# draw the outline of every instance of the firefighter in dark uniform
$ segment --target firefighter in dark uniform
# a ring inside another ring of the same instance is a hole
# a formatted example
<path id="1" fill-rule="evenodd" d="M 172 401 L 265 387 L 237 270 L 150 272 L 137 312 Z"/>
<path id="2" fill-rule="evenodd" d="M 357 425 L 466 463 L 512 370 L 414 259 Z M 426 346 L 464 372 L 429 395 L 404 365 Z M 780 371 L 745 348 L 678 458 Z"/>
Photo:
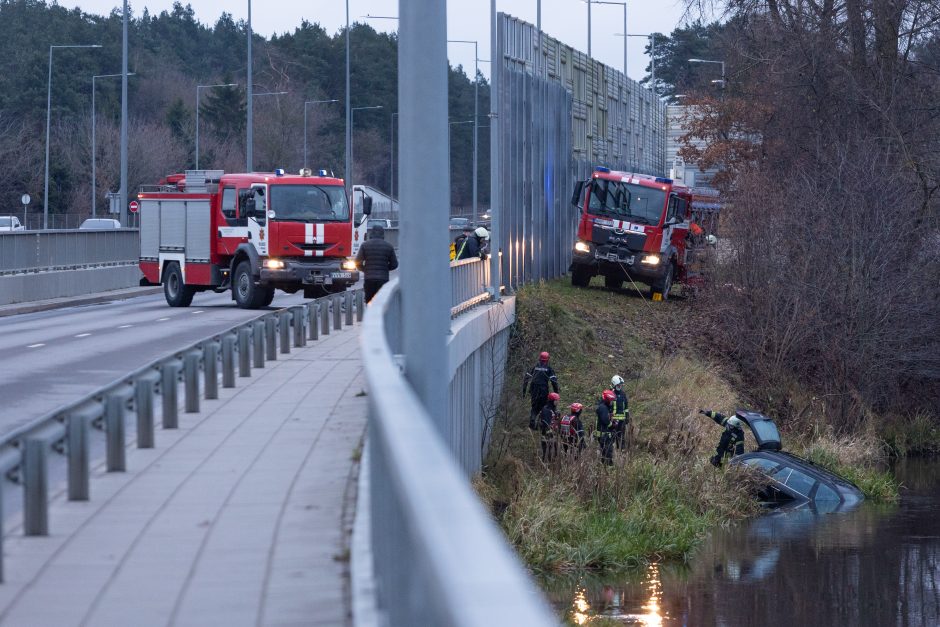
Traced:
<path id="1" fill-rule="evenodd" d="M 547 401 L 550 384 L 556 394 L 559 390 L 557 378 L 549 363 L 549 352 L 541 352 L 538 364 L 525 374 L 522 391 L 524 397 L 528 389 L 531 399 L 531 405 L 529 421 L 529 429 L 537 430 L 536 419 Z"/>
<path id="2" fill-rule="evenodd" d="M 614 375 L 611 380 L 612 389 L 616 397 L 615 399 L 612 419 L 614 426 L 614 438 L 617 449 L 625 449 L 625 433 L 630 421 L 629 400 L 624 388 L 624 379 L 618 375 Z"/>
<path id="3" fill-rule="evenodd" d="M 584 449 L 585 445 L 584 426 L 581 418 L 581 414 L 583 410 L 583 404 L 575 402 L 571 404 L 569 414 L 562 418 L 560 425 L 559 433 L 562 445 L 562 450 L 565 455 L 569 454 L 569 450 L 573 450 L 576 455 L 580 455 L 580 451 Z"/>
<path id="4" fill-rule="evenodd" d="M 606 465 L 612 465 L 612 460 L 614 440 L 615 434 L 613 430 L 613 423 L 612 418 L 616 394 L 611 390 L 604 390 L 600 401 L 597 406 L 596 411 L 597 419 L 595 435 L 599 443 L 602 463 Z"/>
<path id="5" fill-rule="evenodd" d="M 560 398 L 559 394 L 552 392 L 547 395 L 547 401 L 541 410 L 539 416 L 539 426 L 541 449 L 541 458 L 543 462 L 551 461 L 557 454 L 558 446 L 556 437 L 557 433 L 558 421 L 557 402 Z"/>
<path id="6" fill-rule="evenodd" d="M 712 419 L 720 426 L 724 428 L 714 457 L 710 458 L 710 463 L 716 467 L 720 467 L 725 456 L 729 453 L 732 457 L 744 453 L 744 439 L 743 422 L 735 416 L 727 416 L 712 410 L 699 410 L 700 413 Z"/>

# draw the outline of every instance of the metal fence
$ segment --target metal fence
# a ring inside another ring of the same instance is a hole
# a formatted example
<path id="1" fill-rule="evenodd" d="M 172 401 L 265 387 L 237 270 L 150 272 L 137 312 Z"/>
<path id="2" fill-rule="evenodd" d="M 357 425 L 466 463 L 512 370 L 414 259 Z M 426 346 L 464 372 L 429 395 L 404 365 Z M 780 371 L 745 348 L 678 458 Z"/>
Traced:
<path id="1" fill-rule="evenodd" d="M 139 233 L 137 229 L 116 229 L 112 230 L 99 230 L 25 231 L 0 234 L 0 274 L 73 269 L 81 267 L 137 263 L 139 256 Z"/>
<path id="2" fill-rule="evenodd" d="M 451 305 L 451 318 L 474 306 L 490 299 L 490 293 L 485 290 L 489 286 L 490 264 L 479 258 L 474 258 L 451 262 L 451 288 L 452 292 Z"/>
<path id="3" fill-rule="evenodd" d="M 264 367 L 264 363 L 333 331 L 362 320 L 364 309 L 363 293 L 357 291 L 327 296 L 301 305 L 264 314 L 153 362 L 69 405 L 48 414 L 0 438 L 0 504 L 11 481 L 22 489 L 24 534 L 41 536 L 49 533 L 48 500 L 54 457 L 64 455 L 68 500 L 87 501 L 90 497 L 90 464 L 94 451 L 103 447 L 108 472 L 125 471 L 129 424 L 135 427 L 137 448 L 153 448 L 156 415 L 160 416 L 163 429 L 178 428 L 180 409 L 188 413 L 199 412 L 200 400 L 218 398 L 220 382 L 223 388 L 235 388 L 237 379 L 250 376 L 252 368 Z M 2 531 L 0 527 L 0 581 L 3 580 Z"/>
<path id="4" fill-rule="evenodd" d="M 549 625 L 558 622 L 492 519 L 474 493 L 452 449 L 453 443 L 445 441 L 399 367 L 396 355 L 401 351 L 401 295 L 396 277 L 379 292 L 366 314 L 361 337 L 364 367 L 370 392 L 369 449 L 372 548 L 378 609 L 388 625 Z M 455 437 L 471 442 L 474 435 L 453 431 Z M 452 340 L 449 349 L 452 358 L 460 354 Z M 475 394 L 478 387 L 473 385 L 467 394 Z"/>

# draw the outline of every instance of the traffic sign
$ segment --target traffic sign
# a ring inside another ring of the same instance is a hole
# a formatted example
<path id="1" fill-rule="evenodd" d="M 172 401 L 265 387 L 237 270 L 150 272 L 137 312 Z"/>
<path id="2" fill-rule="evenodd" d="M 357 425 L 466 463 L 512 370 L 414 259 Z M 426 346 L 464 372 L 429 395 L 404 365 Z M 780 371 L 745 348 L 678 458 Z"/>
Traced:
<path id="1" fill-rule="evenodd" d="M 22 204 L 27 205 L 30 203 L 31 199 L 29 194 L 23 194 L 21 198 L 21 200 Z"/>
<path id="2" fill-rule="evenodd" d="M 139 205 L 138 201 L 134 200 L 129 203 L 129 209 L 132 213 L 136 213 L 139 209 Z"/>

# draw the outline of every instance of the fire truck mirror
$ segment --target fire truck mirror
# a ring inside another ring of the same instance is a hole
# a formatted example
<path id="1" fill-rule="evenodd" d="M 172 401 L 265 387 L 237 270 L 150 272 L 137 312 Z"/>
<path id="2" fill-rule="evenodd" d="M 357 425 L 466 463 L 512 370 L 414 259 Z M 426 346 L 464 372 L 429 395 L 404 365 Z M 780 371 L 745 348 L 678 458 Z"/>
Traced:
<path id="1" fill-rule="evenodd" d="M 571 204 L 576 207 L 581 208 L 582 201 L 583 197 L 584 187 L 584 181 L 577 181 L 575 184 L 573 193 L 571 199 Z"/>
<path id="2" fill-rule="evenodd" d="M 369 196 L 364 196 L 362 200 L 362 210 L 363 214 L 367 216 L 372 213 L 372 203 L 373 199 Z"/>

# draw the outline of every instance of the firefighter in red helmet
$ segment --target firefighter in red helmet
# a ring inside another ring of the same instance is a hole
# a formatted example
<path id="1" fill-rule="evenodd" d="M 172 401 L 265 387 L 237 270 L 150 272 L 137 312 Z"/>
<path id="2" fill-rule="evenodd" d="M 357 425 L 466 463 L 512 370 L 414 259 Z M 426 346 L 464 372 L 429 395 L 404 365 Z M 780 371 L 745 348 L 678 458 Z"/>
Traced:
<path id="1" fill-rule="evenodd" d="M 541 410 L 539 416 L 539 427 L 541 446 L 541 453 L 543 462 L 551 461 L 557 454 L 558 446 L 556 435 L 558 428 L 558 418 L 557 403 L 561 397 L 556 392 L 552 392 L 547 395 L 546 403 Z"/>
<path id="2" fill-rule="evenodd" d="M 559 434 L 562 446 L 563 453 L 567 455 L 570 448 L 578 456 L 585 446 L 584 435 L 584 428 L 581 415 L 584 406 L 580 403 L 575 402 L 570 405 L 570 412 L 561 419 L 559 430 Z"/>
<path id="3" fill-rule="evenodd" d="M 613 391 L 608 389 L 603 391 L 601 399 L 597 406 L 596 411 L 597 419 L 595 436 L 598 440 L 601 453 L 602 463 L 606 465 L 612 465 L 613 448 L 615 435 L 614 430 L 615 426 L 612 419 L 616 395 Z"/>
<path id="4" fill-rule="evenodd" d="M 528 392 L 531 398 L 531 406 L 529 420 L 529 428 L 533 430 L 537 429 L 536 419 L 547 401 L 550 385 L 556 394 L 560 391 L 556 374 L 549 364 L 550 353 L 544 351 L 540 353 L 538 363 L 525 374 L 522 390 L 523 396 Z"/>

